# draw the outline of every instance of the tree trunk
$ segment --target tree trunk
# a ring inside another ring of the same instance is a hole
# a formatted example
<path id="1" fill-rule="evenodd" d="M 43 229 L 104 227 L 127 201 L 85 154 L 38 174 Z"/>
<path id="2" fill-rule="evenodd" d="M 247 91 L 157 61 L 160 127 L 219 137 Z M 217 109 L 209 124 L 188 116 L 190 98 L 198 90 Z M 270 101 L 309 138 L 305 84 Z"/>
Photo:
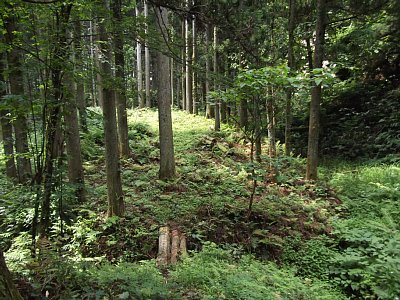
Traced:
<path id="1" fill-rule="evenodd" d="M 160 162 L 159 179 L 170 179 L 175 177 L 175 163 L 172 126 L 170 90 L 169 67 L 169 58 L 160 51 L 158 54 L 158 70 L 159 75 L 158 96 L 159 129 L 160 147 Z M 168 15 L 167 10 L 162 7 L 156 8 L 157 20 L 157 27 L 160 35 L 167 37 Z"/>
<path id="2" fill-rule="evenodd" d="M 0 299 L 9 300 L 24 300 L 15 286 L 12 279 L 12 276 L 6 265 L 3 253 L 4 252 L 0 251 Z"/>
<path id="3" fill-rule="evenodd" d="M 76 99 L 74 96 L 74 86 L 72 78 L 72 74 L 65 73 L 64 76 L 65 83 L 64 96 L 64 100 L 66 103 L 64 112 L 66 145 L 68 166 L 68 178 L 70 183 L 73 184 L 73 188 L 77 199 L 82 203 L 85 199 L 84 176 L 82 163 L 80 138 L 78 116 Z"/>
<path id="4" fill-rule="evenodd" d="M 150 90 L 150 55 L 147 41 L 146 40 L 145 49 L 145 85 L 146 103 L 146 107 L 152 107 L 151 95 Z M 148 4 L 147 0 L 144 0 L 144 15 L 146 19 L 145 32 L 146 38 L 147 40 L 148 28 Z"/>
<path id="5" fill-rule="evenodd" d="M 247 100 L 245 99 L 241 99 L 239 105 L 239 125 L 241 128 L 245 128 L 247 126 L 248 122 L 248 115 Z"/>
<path id="6" fill-rule="evenodd" d="M 139 108 L 144 108 L 145 106 L 145 97 L 143 91 L 143 80 L 142 59 L 142 44 L 138 41 L 137 40 L 136 47 L 136 59 L 137 79 L 137 87 Z M 140 16 L 139 15 L 139 9 L 137 5 L 135 9 L 136 13 L 136 17 Z"/>
<path id="7" fill-rule="evenodd" d="M 174 87 L 175 82 L 174 77 L 174 59 L 172 58 L 171 57 L 169 61 L 170 63 L 170 81 L 171 99 L 171 105 L 174 106 L 175 90 L 175 85 Z"/>
<path id="8" fill-rule="evenodd" d="M 54 45 L 54 51 L 50 67 L 52 76 L 53 94 L 54 103 L 48 107 L 48 116 L 46 130 L 46 141 L 44 183 L 44 190 L 41 208 L 40 225 L 40 236 L 46 236 L 50 227 L 51 205 L 51 196 L 54 186 L 54 165 L 56 158 L 58 158 L 60 154 L 62 136 L 61 127 L 61 108 L 63 93 L 62 74 L 68 59 L 67 44 L 67 34 L 66 30 L 72 6 L 71 4 L 63 4 L 59 13 L 59 21 L 55 29 L 57 33 L 57 39 Z"/>
<path id="9" fill-rule="evenodd" d="M 290 68 L 290 72 L 292 75 L 295 67 L 294 56 L 294 49 L 293 51 L 294 43 L 294 34 L 296 15 L 295 16 L 296 10 L 296 0 L 289 0 L 289 11 L 288 34 L 288 67 Z M 285 121 L 285 155 L 289 156 L 291 152 L 291 139 L 292 117 L 292 105 L 293 89 L 289 87 L 286 92 L 286 98 Z"/>
<path id="10" fill-rule="evenodd" d="M 192 68 L 192 87 L 193 89 L 192 94 L 193 100 L 192 98 L 193 112 L 194 114 L 198 114 L 198 107 L 197 82 L 197 74 L 196 69 L 192 67 L 195 65 L 196 61 L 196 54 L 197 56 L 196 50 L 197 52 L 196 45 L 197 34 L 196 29 L 196 18 L 197 17 L 193 16 L 192 23 L 192 62 L 191 60 Z"/>
<path id="11" fill-rule="evenodd" d="M 15 39 L 15 34 L 18 30 L 18 21 L 16 17 L 12 15 L 4 20 L 6 32 L 5 37 L 7 44 L 12 48 L 7 54 L 9 73 L 10 93 L 16 97 L 23 98 L 24 96 L 23 78 L 22 67 L 22 53 L 14 44 L 19 43 Z M 17 170 L 19 182 L 23 183 L 28 181 L 31 177 L 31 163 L 29 157 L 26 156 L 29 155 L 28 136 L 28 130 L 26 116 L 24 111 L 24 107 L 19 104 L 19 102 L 24 102 L 17 98 L 14 102 L 16 107 L 16 120 L 13 122 L 15 135 L 15 147 L 17 155 Z"/>
<path id="12" fill-rule="evenodd" d="M 320 112 L 320 105 L 322 94 L 321 84 L 317 86 L 314 82 L 311 93 L 310 113 L 309 128 L 308 143 L 307 162 L 306 179 L 311 180 L 317 179 L 318 155 L 319 124 Z M 314 57 L 313 63 L 315 68 L 321 68 L 324 54 L 324 42 L 326 22 L 326 0 L 317 0 L 317 11 L 316 34 Z"/>
<path id="13" fill-rule="evenodd" d="M 182 110 L 186 110 L 186 76 L 185 72 L 186 64 L 186 57 L 185 55 L 186 49 L 185 47 L 181 47 L 181 62 L 182 60 L 181 69 L 181 92 Z M 181 23 L 181 38 L 184 42 L 185 36 L 185 18 L 182 18 Z"/>
<path id="14" fill-rule="evenodd" d="M 112 88 L 112 70 L 111 65 L 112 57 L 112 53 L 109 41 L 109 35 L 106 30 L 104 22 L 100 22 L 99 27 L 100 47 L 102 58 L 100 63 L 101 85 L 101 95 L 103 106 L 104 138 L 107 181 L 108 199 L 108 207 L 107 216 L 122 216 L 125 210 L 124 205 L 123 198 L 121 177 L 118 150 L 117 122 L 116 119 L 116 106 L 114 97 L 114 92 Z M 108 0 L 103 0 L 104 6 L 109 7 Z"/>
<path id="15" fill-rule="evenodd" d="M 5 110 L 0 110 L 0 119 L 2 132 L 3 144 L 3 151 L 7 158 L 6 163 L 6 176 L 10 178 L 17 178 L 17 172 L 14 157 L 14 150 L 13 146 L 14 146 L 13 140 L 11 120 L 10 119 L 8 110 L 4 109 Z M 5 70 L 4 61 L 0 55 L 0 82 L 5 82 L 3 73 Z M 5 87 L 0 87 L 0 101 L 6 93 Z"/>
<path id="16" fill-rule="evenodd" d="M 274 94 L 272 90 L 270 90 L 270 92 L 268 96 L 266 106 L 267 104 L 267 109 L 268 129 L 269 153 L 269 157 L 274 158 L 276 155 L 276 138 L 275 117 L 274 98 Z"/>
<path id="17" fill-rule="evenodd" d="M 192 45 L 190 37 L 190 23 L 189 16 L 187 16 L 185 20 L 185 46 L 186 68 L 186 77 L 185 75 L 186 81 L 186 111 L 189 113 L 193 113 L 193 84 L 192 61 Z M 187 2 L 186 5 L 188 5 Z"/>
<path id="18" fill-rule="evenodd" d="M 213 118 L 214 116 L 214 112 L 213 108 L 211 104 L 207 98 L 210 91 L 210 75 L 211 71 L 210 64 L 210 59 L 209 55 L 210 51 L 210 39 L 211 34 L 210 29 L 210 25 L 206 23 L 206 49 L 205 66 L 206 64 L 205 84 L 206 104 L 206 117 L 209 118 Z"/>
<path id="19" fill-rule="evenodd" d="M 124 49 L 124 44 L 122 28 L 122 0 L 112 0 L 113 7 L 113 18 L 114 32 L 113 36 L 114 48 L 115 72 L 116 82 L 115 99 L 117 106 L 117 113 L 119 148 L 121 157 L 128 157 L 130 153 L 129 149 L 128 130 L 126 95 L 126 88 L 124 71 L 125 65 Z"/>
<path id="20" fill-rule="evenodd" d="M 262 153 L 261 144 L 262 139 L 261 126 L 261 117 L 259 101 L 258 97 L 253 97 L 253 113 L 254 123 L 254 127 L 255 155 L 255 159 L 257 162 L 261 162 L 261 151 Z"/>
<path id="21" fill-rule="evenodd" d="M 83 131 L 86 132 L 88 131 L 87 124 L 86 101 L 85 96 L 84 77 L 75 78 L 76 102 L 79 113 L 80 126 Z M 83 65 L 82 52 L 82 39 L 81 37 L 82 33 L 81 24 L 79 19 L 74 21 L 74 42 L 75 70 L 75 75 L 79 74 L 83 72 L 82 63 Z"/>
<path id="22" fill-rule="evenodd" d="M 217 74 L 218 70 L 217 53 L 218 40 L 217 39 L 217 28 L 218 27 L 214 26 L 213 31 L 213 38 L 214 50 L 213 67 L 214 77 L 215 75 L 214 82 L 214 91 L 216 91 L 218 87 L 217 84 Z M 220 121 L 221 123 L 220 116 L 220 99 L 216 99 L 214 113 L 215 121 L 214 130 L 216 131 L 220 131 Z"/>
<path id="23" fill-rule="evenodd" d="M 8 114 L 9 116 L 9 111 L 5 110 L 0 110 L 0 116 L 2 132 L 3 144 L 4 154 L 5 154 L 7 158 L 6 163 L 6 173 L 7 177 L 12 178 L 17 178 L 17 172 L 14 159 L 13 139 L 12 132 L 12 126 L 9 119 Z"/>

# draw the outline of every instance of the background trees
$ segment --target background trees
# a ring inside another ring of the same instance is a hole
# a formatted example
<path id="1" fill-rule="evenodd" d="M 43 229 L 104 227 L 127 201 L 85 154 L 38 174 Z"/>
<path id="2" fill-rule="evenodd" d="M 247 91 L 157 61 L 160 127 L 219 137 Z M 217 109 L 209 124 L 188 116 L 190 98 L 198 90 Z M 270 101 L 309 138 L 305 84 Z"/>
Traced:
<path id="1" fill-rule="evenodd" d="M 93 208 L 102 216 L 107 215 L 103 230 L 112 236 L 114 227 L 134 219 L 148 229 L 175 218 L 175 210 L 183 214 L 177 218 L 193 231 L 196 223 L 202 229 L 190 238 L 200 240 L 214 228 L 202 228 L 208 221 L 217 222 L 225 217 L 217 208 L 231 209 L 229 201 L 220 206 L 206 202 L 215 195 L 245 202 L 246 210 L 230 211 L 248 238 L 241 240 L 247 250 L 257 252 L 262 245 L 284 244 L 279 227 L 302 225 L 311 227 L 307 234 L 323 232 L 325 210 L 335 210 L 323 207 L 307 220 L 287 196 L 294 193 L 305 203 L 318 203 L 319 192 L 327 199 L 335 199 L 325 187 L 322 192 L 316 189 L 318 162 L 332 157 L 385 159 L 392 161 L 397 159 L 385 155 L 399 152 L 399 94 L 400 70 L 398 1 L 324 1 L 258 1 L 238 0 L 216 1 L 157 1 L 6 0 L 0 4 L 0 111 L 4 172 L 16 190 L 29 190 L 29 196 L 14 201 L 26 204 L 26 221 L 17 220 L 18 232 L 28 229 L 32 240 L 32 255 L 41 250 L 37 237 L 56 243 L 59 251 L 72 240 L 64 231 L 79 233 L 73 224 L 84 220 Z M 153 231 L 142 234 L 141 225 L 131 230 L 147 247 L 154 235 Z M 107 248 L 116 245 L 125 250 L 132 240 L 108 240 Z M 212 119 L 212 132 L 201 129 L 202 137 L 197 134 L 204 124 L 202 116 Z M 151 128 L 133 120 L 142 120 L 144 115 L 157 124 Z M 199 203 L 187 209 L 199 219 L 190 219 L 184 212 L 187 202 Z M 187 127 L 174 135 L 173 127 L 181 122 Z M 308 158 L 307 168 L 303 170 L 297 156 Z M 293 204 L 288 214 L 281 198 Z M 138 250 L 138 257 L 126 257 L 136 260 L 149 258 Z M 269 220 L 260 208 L 271 216 L 276 212 L 276 219 Z M 227 233 L 214 238 L 227 239 L 233 235 Z M 187 192 L 191 195 L 186 202 L 180 197 Z M 263 201 L 274 197 L 275 201 L 263 206 Z M 266 227 L 259 220 L 279 225 Z M 186 225 L 185 218 L 189 218 L 193 224 Z M 158 107 L 158 121 L 153 118 Z M 174 196 L 186 204 L 176 203 Z M 13 233 L 7 233 L 10 240 L 14 239 Z M 202 219 L 205 210 L 209 219 Z M 225 179 L 234 194 L 224 184 Z"/>

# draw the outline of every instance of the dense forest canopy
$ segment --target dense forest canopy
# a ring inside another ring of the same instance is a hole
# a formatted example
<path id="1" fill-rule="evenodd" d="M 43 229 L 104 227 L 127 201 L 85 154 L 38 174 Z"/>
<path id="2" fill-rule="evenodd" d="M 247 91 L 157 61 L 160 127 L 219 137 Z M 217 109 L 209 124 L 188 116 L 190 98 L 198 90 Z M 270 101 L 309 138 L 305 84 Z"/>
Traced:
<path id="1" fill-rule="evenodd" d="M 400 229 L 396 221 L 400 216 L 400 2 L 396 0 L 270 0 L 188 0 L 182 1 L 136 0 L 1 0 L 0 8 L 0 299 L 398 299 L 400 295 Z"/>

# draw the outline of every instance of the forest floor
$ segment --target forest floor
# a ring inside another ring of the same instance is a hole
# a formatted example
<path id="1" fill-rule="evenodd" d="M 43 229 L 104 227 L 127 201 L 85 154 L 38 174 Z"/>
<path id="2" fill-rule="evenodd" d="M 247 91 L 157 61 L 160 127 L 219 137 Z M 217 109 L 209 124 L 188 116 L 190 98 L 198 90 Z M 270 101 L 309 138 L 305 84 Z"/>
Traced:
<path id="1" fill-rule="evenodd" d="M 129 110 L 129 134 L 132 156 L 123 160 L 121 166 L 126 214 L 124 218 L 105 218 L 107 200 L 102 121 L 100 111 L 91 109 L 88 114 L 89 132 L 82 135 L 87 199 L 86 203 L 77 203 L 66 181 L 56 191 L 54 199 L 54 225 L 47 249 L 39 261 L 30 258 L 29 226 L 33 215 L 35 194 L 27 187 L 12 188 L 5 178 L 0 178 L 0 217 L 3 239 L 12 240 L 12 245 L 6 254 L 7 263 L 16 276 L 19 287 L 27 298 L 40 299 L 46 294 L 51 299 L 337 299 L 379 297 L 383 299 L 394 299 L 399 296 L 400 286 L 400 227 L 396 221 L 400 216 L 400 163 L 383 164 L 376 162 L 362 165 L 343 163 L 320 167 L 322 180 L 315 182 L 304 181 L 305 161 L 300 158 L 283 156 L 283 148 L 278 144 L 278 157 L 273 159 L 263 156 L 261 163 L 251 163 L 249 159 L 250 146 L 240 133 L 225 125 L 220 132 L 213 132 L 213 121 L 179 111 L 173 111 L 174 136 L 177 177 L 169 181 L 158 180 L 158 125 L 157 112 L 153 110 Z M 166 225 L 186 234 L 189 253 L 175 266 L 156 268 L 159 228 Z M 251 212 L 249 206 L 254 179 L 258 180 Z M 62 227 L 59 215 L 60 208 L 63 212 Z"/>

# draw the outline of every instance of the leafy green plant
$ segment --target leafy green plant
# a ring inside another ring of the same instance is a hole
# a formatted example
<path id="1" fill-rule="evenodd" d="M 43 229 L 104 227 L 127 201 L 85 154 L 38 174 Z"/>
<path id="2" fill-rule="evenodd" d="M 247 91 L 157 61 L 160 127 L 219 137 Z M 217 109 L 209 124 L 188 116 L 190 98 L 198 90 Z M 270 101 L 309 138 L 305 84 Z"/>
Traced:
<path id="1" fill-rule="evenodd" d="M 290 237 L 285 239 L 282 256 L 282 262 L 296 268 L 296 274 L 297 274 L 303 277 L 312 278 L 317 278 L 325 280 L 328 280 L 329 273 L 329 269 L 332 259 L 337 253 L 335 242 L 333 239 L 327 236 L 319 236 L 305 241 L 298 237 Z"/>

